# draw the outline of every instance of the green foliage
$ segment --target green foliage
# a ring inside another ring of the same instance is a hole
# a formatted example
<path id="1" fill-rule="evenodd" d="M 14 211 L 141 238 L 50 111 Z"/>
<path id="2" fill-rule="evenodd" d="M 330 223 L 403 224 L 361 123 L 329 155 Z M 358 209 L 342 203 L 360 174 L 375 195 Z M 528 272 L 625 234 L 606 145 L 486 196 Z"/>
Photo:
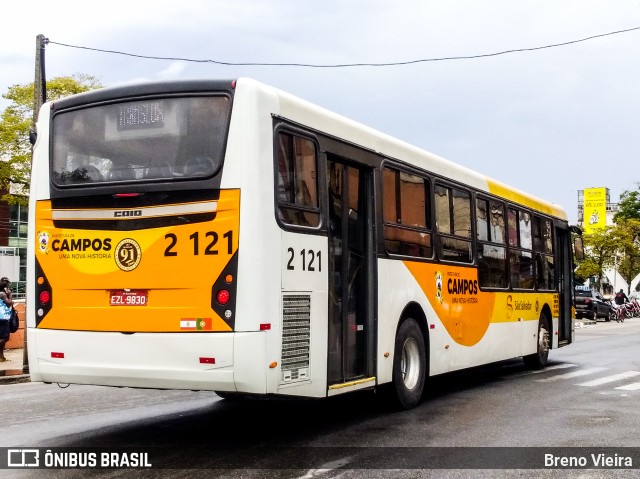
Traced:
<path id="1" fill-rule="evenodd" d="M 585 257 L 576 270 L 576 275 L 584 278 L 594 276 L 597 278 L 597 287 L 600 288 L 602 284 L 602 280 L 605 270 L 613 266 L 615 262 L 615 254 L 618 248 L 618 241 L 613 231 L 614 227 L 607 227 L 595 230 L 593 233 L 584 236 Z"/>
<path id="2" fill-rule="evenodd" d="M 640 220 L 640 191 L 626 191 L 621 194 L 619 203 L 618 204 L 618 210 L 613 218 L 616 223 L 626 219 L 633 219 Z"/>
<path id="3" fill-rule="evenodd" d="M 630 285 L 632 281 L 640 272 L 640 182 L 636 191 L 625 191 L 620 197 L 617 213 L 613 217 L 615 225 L 596 231 L 592 234 L 584 236 L 585 252 L 585 257 L 576 270 L 575 275 L 582 278 L 597 277 L 597 288 L 601 287 L 604 270 L 615 268 L 625 281 Z"/>
<path id="4" fill-rule="evenodd" d="M 581 278 L 596 277 L 597 287 L 601 288 L 604 270 L 615 269 L 630 286 L 632 280 L 640 273 L 640 219 L 630 219 L 620 219 L 616 225 L 607 227 L 584 236 L 585 254 L 584 260 L 580 261 L 575 273 L 576 276 Z"/>
<path id="5" fill-rule="evenodd" d="M 29 132 L 32 126 L 33 116 L 34 90 L 34 83 L 20 85 L 12 85 L 2 97 L 11 102 L 0 115 L 0 170 L 0 189 L 8 192 L 10 185 L 22 191 L 23 195 L 6 194 L 2 199 L 11 203 L 25 203 L 30 181 L 31 147 L 29 140 Z M 63 97 L 101 87 L 97 79 L 91 76 L 82 74 L 55 78 L 47 82 L 47 100 L 56 100 Z"/>
<path id="6" fill-rule="evenodd" d="M 628 284 L 640 273 L 640 219 L 627 219 L 619 221 L 615 228 L 615 235 L 618 241 L 617 260 L 617 270 L 623 278 Z"/>

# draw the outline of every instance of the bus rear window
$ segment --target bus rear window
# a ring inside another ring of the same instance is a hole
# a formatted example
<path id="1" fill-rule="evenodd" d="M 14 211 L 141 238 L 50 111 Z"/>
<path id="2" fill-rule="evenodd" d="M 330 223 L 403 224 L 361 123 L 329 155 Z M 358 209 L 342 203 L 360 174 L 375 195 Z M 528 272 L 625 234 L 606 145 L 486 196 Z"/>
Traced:
<path id="1" fill-rule="evenodd" d="M 168 180 L 211 177 L 218 172 L 222 164 L 230 113 L 231 101 L 226 95 L 182 98 L 161 98 L 93 106 L 77 110 L 63 111 L 53 117 L 53 141 L 52 178 L 55 185 L 64 186 L 127 182 Z"/>

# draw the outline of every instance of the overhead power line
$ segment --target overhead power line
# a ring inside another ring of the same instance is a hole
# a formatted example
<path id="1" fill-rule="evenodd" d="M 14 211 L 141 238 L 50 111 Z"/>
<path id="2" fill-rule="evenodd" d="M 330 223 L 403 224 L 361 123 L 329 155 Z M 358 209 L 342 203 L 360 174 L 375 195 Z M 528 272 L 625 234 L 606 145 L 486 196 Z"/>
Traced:
<path id="1" fill-rule="evenodd" d="M 195 59 L 179 57 L 166 57 L 146 55 L 67 44 L 46 39 L 48 43 L 66 47 L 127 56 L 144 59 L 193 62 L 194 63 L 207 63 L 230 66 L 276 66 L 322 68 L 371 67 L 386 67 L 406 65 L 429 62 L 461 60 L 466 60 L 493 57 L 513 53 L 528 52 L 565 46 L 600 38 L 640 30 L 640 26 L 591 36 L 574 40 L 534 47 L 512 49 L 496 52 L 481 54 L 445 57 L 429 58 L 394 62 L 372 63 L 318 64 L 302 63 L 282 63 L 252 62 L 232 62 L 210 59 Z"/>

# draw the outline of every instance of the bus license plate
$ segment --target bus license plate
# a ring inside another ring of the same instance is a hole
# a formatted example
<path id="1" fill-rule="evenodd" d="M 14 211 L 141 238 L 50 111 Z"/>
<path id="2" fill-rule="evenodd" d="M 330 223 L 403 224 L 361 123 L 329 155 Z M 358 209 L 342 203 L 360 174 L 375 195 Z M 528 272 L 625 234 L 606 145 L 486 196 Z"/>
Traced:
<path id="1" fill-rule="evenodd" d="M 110 290 L 110 306 L 147 306 L 148 290 Z"/>

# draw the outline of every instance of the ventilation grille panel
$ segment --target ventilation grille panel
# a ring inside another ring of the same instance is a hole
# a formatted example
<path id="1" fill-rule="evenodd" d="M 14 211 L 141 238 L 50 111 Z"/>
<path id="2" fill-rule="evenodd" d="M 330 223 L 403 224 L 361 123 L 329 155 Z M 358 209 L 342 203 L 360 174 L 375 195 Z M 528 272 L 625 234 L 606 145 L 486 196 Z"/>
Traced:
<path id="1" fill-rule="evenodd" d="M 283 327 L 281 369 L 281 383 L 285 384 L 297 381 L 307 380 L 311 377 L 309 373 L 310 355 L 310 295 L 297 295 L 285 294 L 282 299 L 283 309 Z"/>

